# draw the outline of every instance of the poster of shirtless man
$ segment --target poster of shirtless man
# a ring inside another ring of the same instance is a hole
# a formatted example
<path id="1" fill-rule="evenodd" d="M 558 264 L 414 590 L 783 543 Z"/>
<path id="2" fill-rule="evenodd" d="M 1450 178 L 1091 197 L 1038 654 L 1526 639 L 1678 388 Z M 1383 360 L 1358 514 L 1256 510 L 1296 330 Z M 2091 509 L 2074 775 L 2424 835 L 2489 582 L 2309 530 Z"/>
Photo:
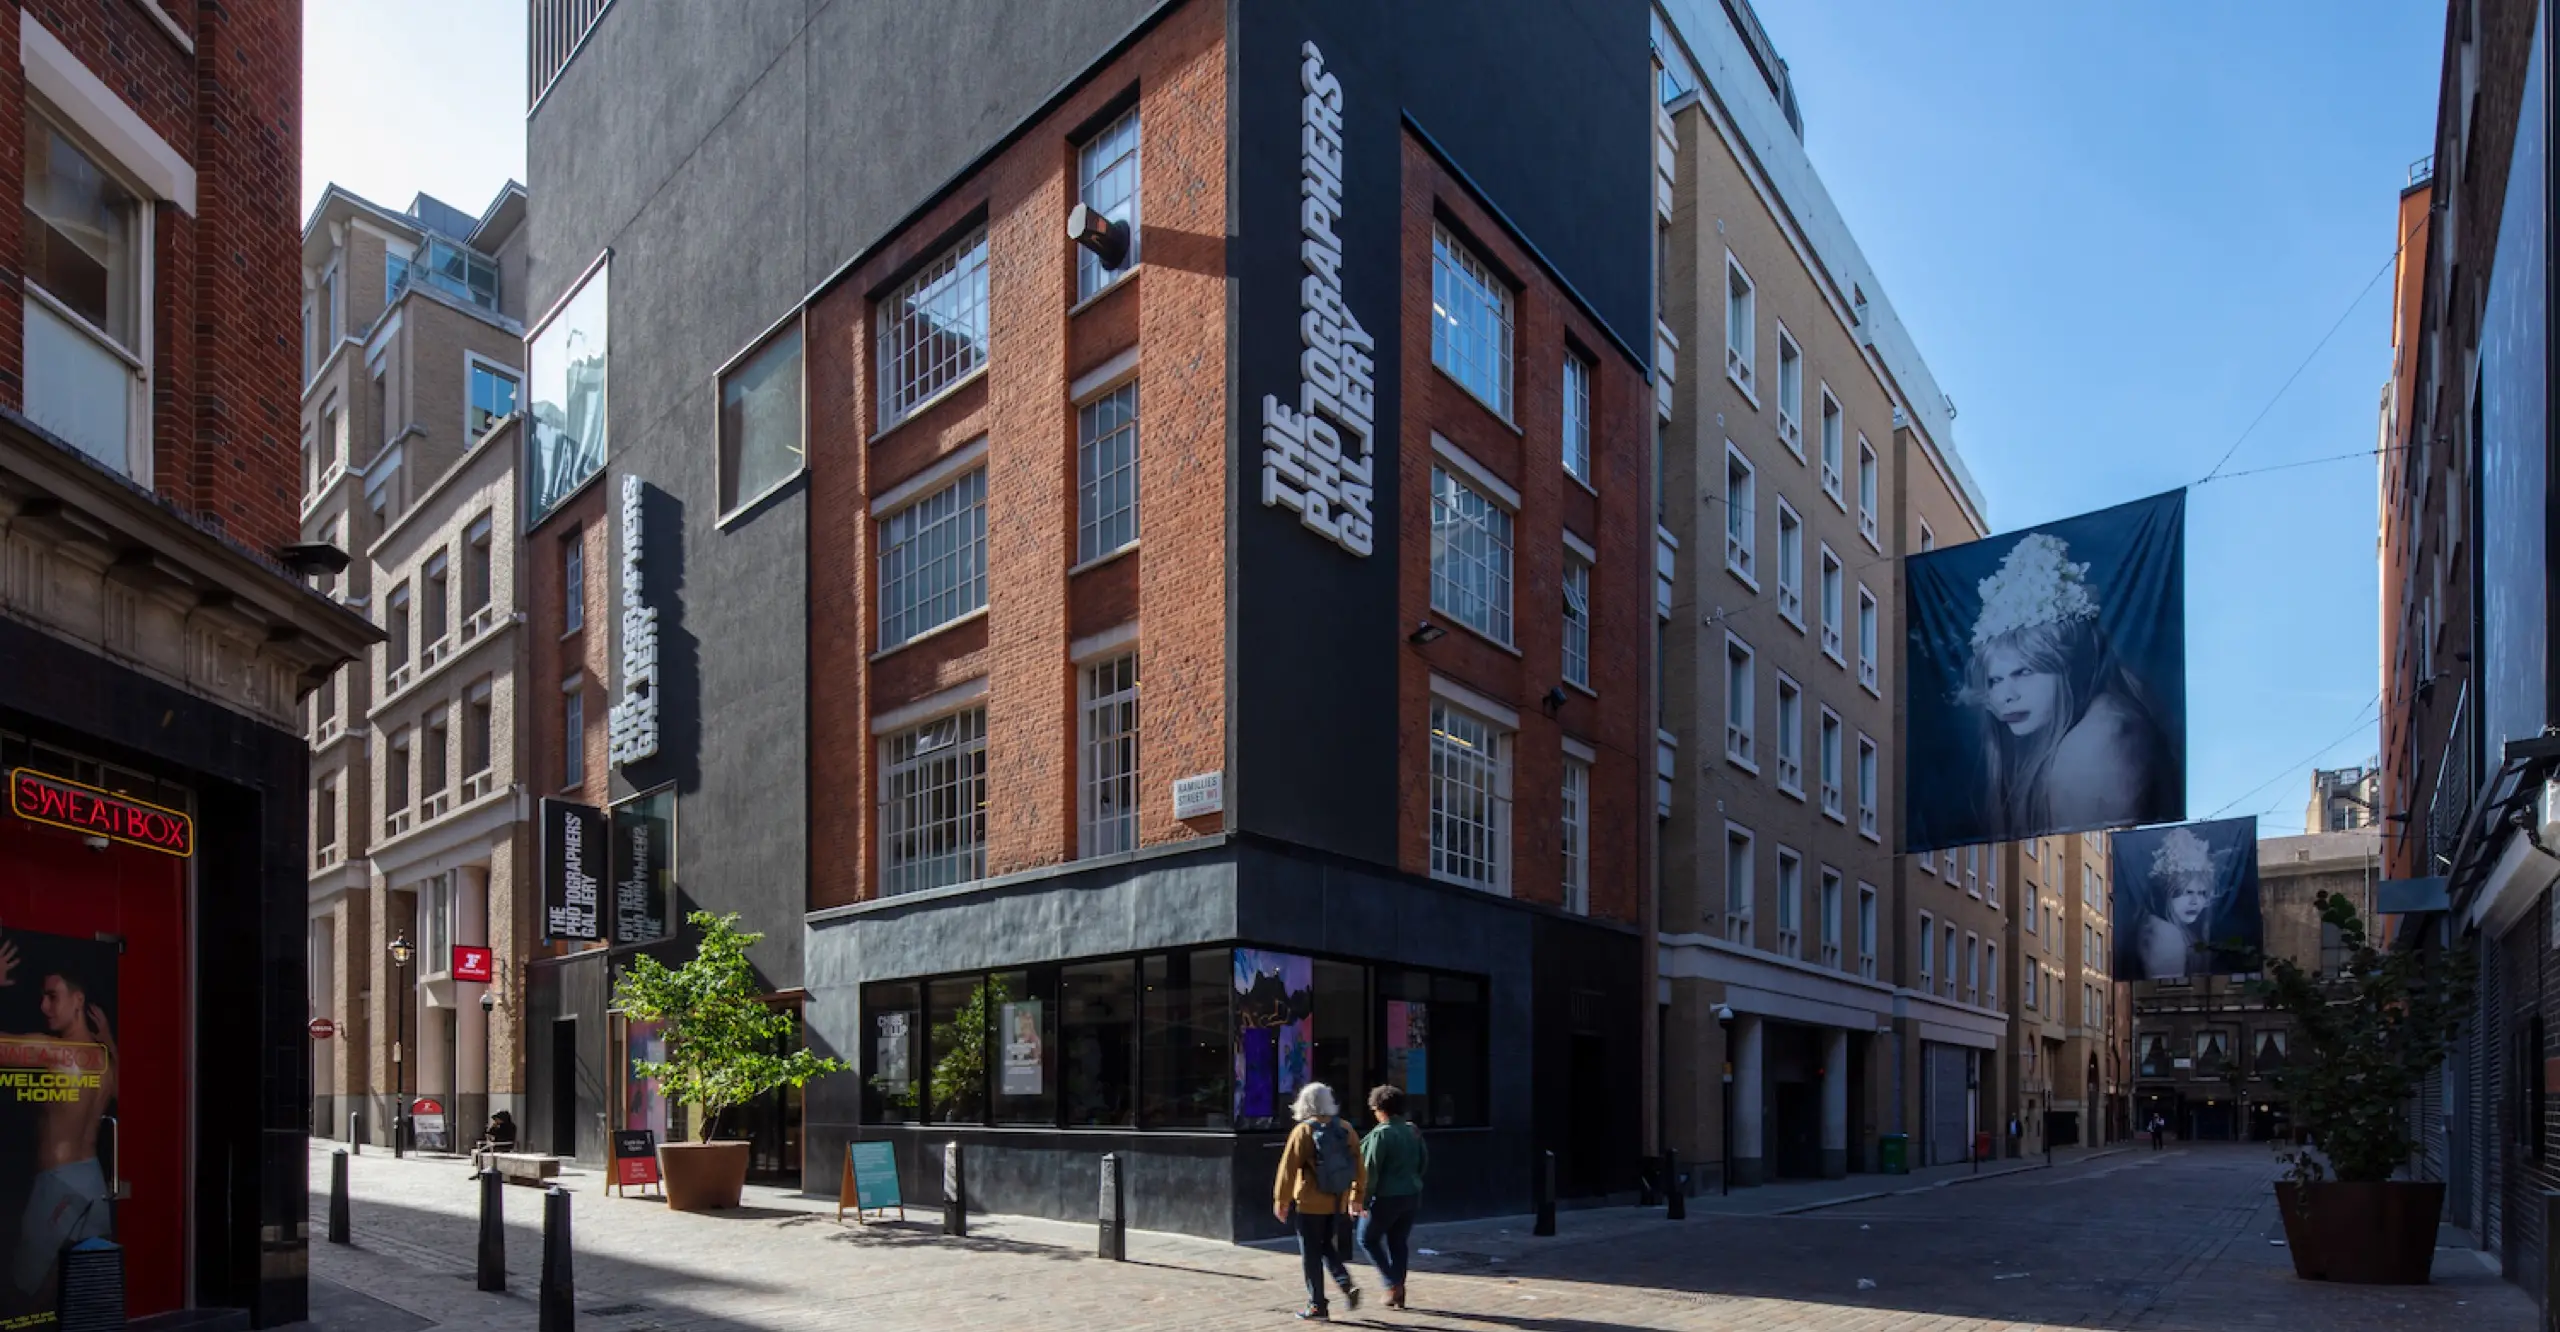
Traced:
<path id="1" fill-rule="evenodd" d="M 0 1283 L 0 1329 L 52 1325 L 60 1250 L 84 1239 L 114 1237 L 108 1172 L 101 1162 L 101 1122 L 114 1110 L 119 1070 L 114 1033 L 118 958 L 114 943 L 0 929 L 0 1234 L 8 1254 L 7 1280 Z"/>

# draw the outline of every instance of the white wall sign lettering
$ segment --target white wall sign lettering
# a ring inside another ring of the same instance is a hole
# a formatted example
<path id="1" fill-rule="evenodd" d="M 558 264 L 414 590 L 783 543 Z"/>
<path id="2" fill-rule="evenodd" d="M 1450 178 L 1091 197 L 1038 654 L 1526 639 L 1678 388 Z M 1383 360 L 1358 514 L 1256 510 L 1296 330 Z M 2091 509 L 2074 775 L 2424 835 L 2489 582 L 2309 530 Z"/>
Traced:
<path id="1" fill-rule="evenodd" d="M 1223 772 L 1211 772 L 1178 779 L 1172 784 L 1176 819 L 1189 819 L 1223 812 Z"/>
<path id="2" fill-rule="evenodd" d="M 1343 88 L 1311 41 L 1302 47 L 1301 307 L 1300 381 L 1295 405 L 1268 394 L 1262 403 L 1263 503 L 1297 510 L 1303 525 L 1356 556 L 1368 556 L 1373 548 L 1373 439 L 1376 410 L 1374 338 L 1345 304 L 1342 279 L 1343 249 L 1337 226 L 1343 214 Z"/>
<path id="3" fill-rule="evenodd" d="M 621 640 L 622 695 L 609 712 L 609 748 L 613 763 L 627 765 L 656 755 L 659 746 L 657 609 L 646 604 L 642 591 L 644 485 L 638 476 L 624 475 L 621 493 Z"/>

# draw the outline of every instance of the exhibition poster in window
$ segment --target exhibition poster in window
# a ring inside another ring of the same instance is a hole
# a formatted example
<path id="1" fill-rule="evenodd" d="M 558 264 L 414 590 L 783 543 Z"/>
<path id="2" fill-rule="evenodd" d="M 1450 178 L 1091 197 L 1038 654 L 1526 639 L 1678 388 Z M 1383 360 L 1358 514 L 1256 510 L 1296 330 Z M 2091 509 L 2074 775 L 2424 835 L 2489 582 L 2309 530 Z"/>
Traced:
<path id="1" fill-rule="evenodd" d="M 1237 1038 L 1235 1045 L 1235 1114 L 1239 1128 L 1268 1127 L 1287 1114 L 1289 1100 L 1309 1079 L 1314 1040 L 1312 960 L 1303 956 L 1251 949 L 1234 951 L 1234 979 Z"/>
<path id="2" fill-rule="evenodd" d="M 1390 1000 L 1386 1006 L 1386 1045 L 1389 1080 L 1417 1101 L 1429 1095 L 1427 1056 L 1428 1004 L 1416 1001 Z"/>
<path id="3" fill-rule="evenodd" d="M 1042 1094 L 1044 1063 L 1040 1000 L 1024 1000 L 1001 1005 L 1001 1030 L 1003 1034 L 1002 1093 L 1009 1096 L 1034 1096 Z"/>

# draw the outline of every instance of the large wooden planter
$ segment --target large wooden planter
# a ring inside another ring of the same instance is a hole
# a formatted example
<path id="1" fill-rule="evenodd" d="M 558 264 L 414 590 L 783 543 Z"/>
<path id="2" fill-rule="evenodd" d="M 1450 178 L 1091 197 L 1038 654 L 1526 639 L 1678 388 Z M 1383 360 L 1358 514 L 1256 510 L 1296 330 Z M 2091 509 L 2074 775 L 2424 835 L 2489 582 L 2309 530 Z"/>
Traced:
<path id="1" fill-rule="evenodd" d="M 708 1143 L 669 1143 L 658 1146 L 658 1155 L 668 1206 L 675 1211 L 710 1211 L 739 1207 L 749 1163 L 749 1143 L 742 1141 L 717 1141 Z"/>
<path id="2" fill-rule="evenodd" d="M 2442 1182 L 2319 1183 L 2305 1186 L 2285 1180 L 2274 1185 L 2290 1252 L 2298 1276 L 2304 1279 L 2369 1284 L 2426 1284 L 2429 1279 L 2446 1189 Z"/>

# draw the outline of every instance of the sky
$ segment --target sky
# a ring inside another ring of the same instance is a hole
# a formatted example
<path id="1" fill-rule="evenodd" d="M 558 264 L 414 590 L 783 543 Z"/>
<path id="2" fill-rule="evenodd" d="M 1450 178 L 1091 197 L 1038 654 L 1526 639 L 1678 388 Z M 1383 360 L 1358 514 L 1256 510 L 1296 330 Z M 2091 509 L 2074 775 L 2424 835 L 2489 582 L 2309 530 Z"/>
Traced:
<path id="1" fill-rule="evenodd" d="M 1944 391 L 1957 402 L 1956 445 L 1987 495 L 1994 530 L 2010 530 L 2195 483 L 2239 440 L 2224 477 L 2189 492 L 2187 560 L 2189 817 L 2261 815 L 2261 836 L 2301 833 L 2312 767 L 2364 763 L 2378 752 L 2377 460 L 2368 456 L 2246 476 L 2227 474 L 2374 449 L 2389 357 L 2390 281 L 2371 282 L 2395 252 L 2397 195 L 2432 144 L 2442 5 L 2311 0 L 2229 6 L 1763 0 L 1757 10 L 1797 86 L 1811 157 Z"/>
<path id="2" fill-rule="evenodd" d="M 2277 0 L 2244 6 L 1763 0 L 1759 16 L 1793 72 L 1813 160 L 1959 415 L 1956 444 L 1988 496 L 1995 530 L 2013 529 L 2196 482 L 2238 441 L 2229 474 L 2372 449 L 2388 357 L 2389 281 L 2372 281 L 2393 254 L 2397 192 L 2431 144 L 2442 6 L 2393 0 Z M 2218 479 L 2191 492 L 2188 520 L 2189 815 L 2263 815 L 2262 834 L 2299 832 L 2311 769 L 2374 757 L 2379 633 L 2375 459 L 2362 458 Z M 506 179 L 523 179 L 523 0 L 332 0 L 306 6 L 304 211 L 330 181 L 396 209 L 423 190 L 476 215 Z"/>

